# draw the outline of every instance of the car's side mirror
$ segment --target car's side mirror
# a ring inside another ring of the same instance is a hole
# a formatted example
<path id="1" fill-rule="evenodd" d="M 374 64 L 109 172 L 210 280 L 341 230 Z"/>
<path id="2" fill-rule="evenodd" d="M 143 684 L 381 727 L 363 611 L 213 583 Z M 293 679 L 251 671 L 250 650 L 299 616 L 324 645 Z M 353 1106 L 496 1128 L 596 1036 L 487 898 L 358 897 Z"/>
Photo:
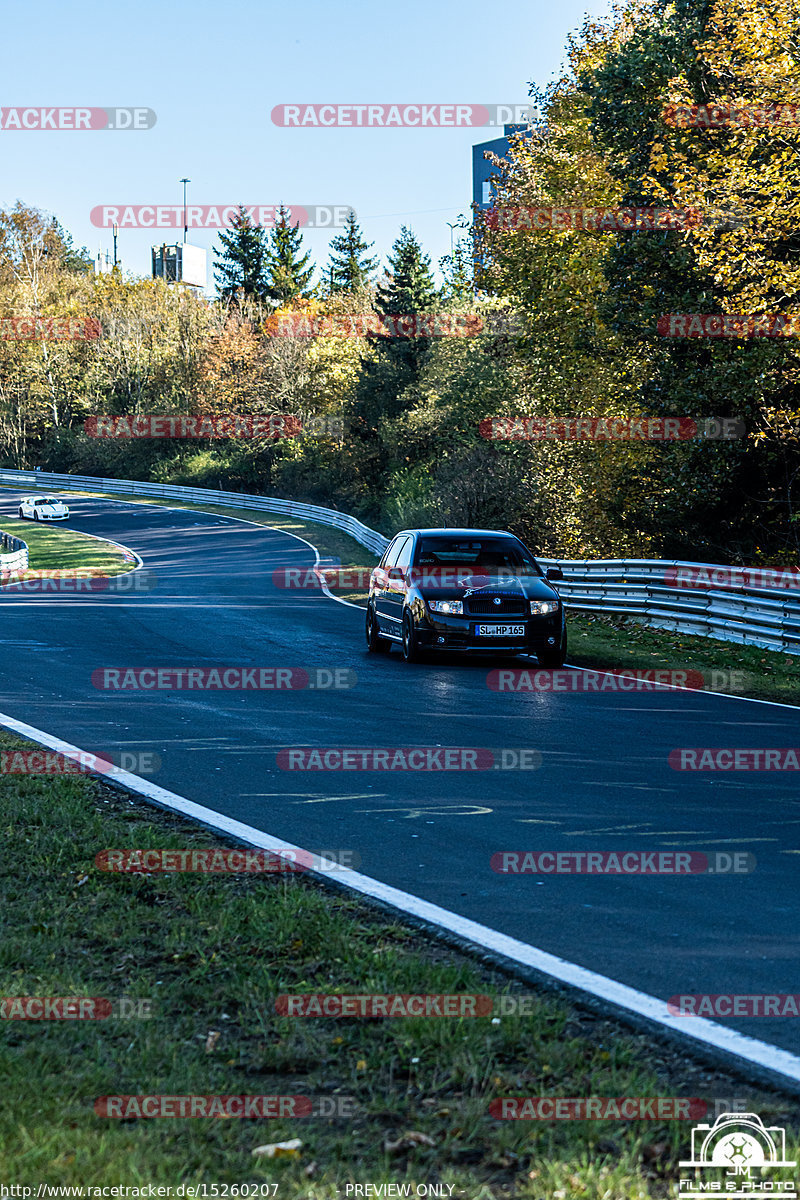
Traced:
<path id="1" fill-rule="evenodd" d="M 555 567 L 548 567 L 545 574 L 546 579 L 550 581 L 564 581 L 564 574 L 560 567 Z"/>
<path id="2" fill-rule="evenodd" d="M 395 581 L 403 581 L 405 578 L 405 573 L 402 567 L 396 566 L 392 566 L 388 571 L 388 579 Z"/>

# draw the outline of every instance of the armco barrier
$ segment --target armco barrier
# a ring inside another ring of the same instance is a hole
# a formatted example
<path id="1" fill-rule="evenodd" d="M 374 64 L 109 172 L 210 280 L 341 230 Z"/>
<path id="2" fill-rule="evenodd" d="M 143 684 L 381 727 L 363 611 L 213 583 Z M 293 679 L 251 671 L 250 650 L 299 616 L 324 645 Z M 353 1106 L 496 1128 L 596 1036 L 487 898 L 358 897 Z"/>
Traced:
<path id="1" fill-rule="evenodd" d="M 0 482 L 23 486 L 48 487 L 128 494 L 166 500 L 181 500 L 198 503 L 213 503 L 300 517 L 335 527 L 347 533 L 374 554 L 380 557 L 389 540 L 351 516 L 334 510 L 287 500 L 248 494 L 134 481 L 58 474 L 36 470 L 26 471 L 1 469 Z"/>
<path id="2" fill-rule="evenodd" d="M 21 572 L 28 568 L 28 545 L 20 539 L 0 532 L 0 574 Z"/>
<path id="3" fill-rule="evenodd" d="M 561 566 L 566 579 L 557 585 L 567 608 L 628 616 L 657 627 L 800 654 L 800 589 L 756 588 L 752 587 L 680 588 L 666 581 L 668 569 L 706 567 L 710 573 L 719 569 L 718 564 L 704 564 L 675 560 L 539 560 L 543 566 Z M 133 481 L 4 469 L 0 471 L 0 482 L 18 486 L 53 487 L 205 503 L 214 503 L 300 517 L 343 530 L 378 557 L 390 540 L 351 516 L 328 508 L 270 497 Z"/>
<path id="4" fill-rule="evenodd" d="M 705 567 L 710 573 L 719 570 L 719 566 L 675 560 L 540 560 L 543 566 L 559 565 L 566 578 L 558 587 L 568 607 L 632 617 L 656 627 L 800 654 L 800 589 L 740 587 L 679 587 L 667 582 L 667 575 L 673 569 Z"/>

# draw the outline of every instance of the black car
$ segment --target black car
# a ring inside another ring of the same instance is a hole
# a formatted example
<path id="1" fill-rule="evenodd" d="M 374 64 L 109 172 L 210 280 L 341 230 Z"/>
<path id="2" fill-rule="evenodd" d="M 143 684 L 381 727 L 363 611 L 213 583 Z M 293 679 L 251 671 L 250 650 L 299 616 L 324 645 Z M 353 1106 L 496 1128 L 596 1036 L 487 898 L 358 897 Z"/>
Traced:
<path id="1" fill-rule="evenodd" d="M 543 667 L 561 667 L 568 651 L 564 607 L 550 581 L 564 579 L 560 568 L 549 568 L 545 574 L 521 540 L 508 532 L 477 529 L 440 528 L 402 531 L 393 539 L 371 576 L 366 618 L 366 639 L 369 652 L 388 651 L 394 642 L 401 645 L 405 661 L 415 661 L 427 650 L 485 653 L 506 657 L 522 653 L 534 653 Z"/>

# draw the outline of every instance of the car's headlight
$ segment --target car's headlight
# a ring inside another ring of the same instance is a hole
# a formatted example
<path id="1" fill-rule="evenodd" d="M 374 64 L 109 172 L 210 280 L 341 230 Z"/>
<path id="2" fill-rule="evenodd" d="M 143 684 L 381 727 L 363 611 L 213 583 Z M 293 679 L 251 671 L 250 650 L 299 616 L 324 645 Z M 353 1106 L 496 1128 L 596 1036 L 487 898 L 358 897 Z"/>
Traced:
<path id="1" fill-rule="evenodd" d="M 530 601 L 530 611 L 532 615 L 544 615 L 557 612 L 559 608 L 559 601 Z"/>
<path id="2" fill-rule="evenodd" d="M 463 602 L 460 600 L 436 600 L 427 602 L 431 611 L 451 615 L 463 615 Z"/>

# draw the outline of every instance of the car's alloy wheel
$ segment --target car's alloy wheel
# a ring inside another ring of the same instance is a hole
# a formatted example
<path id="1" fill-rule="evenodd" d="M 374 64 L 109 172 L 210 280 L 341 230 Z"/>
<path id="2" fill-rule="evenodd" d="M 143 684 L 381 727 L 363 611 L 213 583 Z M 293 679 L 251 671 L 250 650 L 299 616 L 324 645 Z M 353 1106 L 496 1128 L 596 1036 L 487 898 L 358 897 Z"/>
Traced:
<path id="1" fill-rule="evenodd" d="M 383 638 L 379 635 L 377 623 L 374 610 L 368 605 L 366 619 L 366 637 L 367 651 L 370 653 L 387 653 L 390 649 L 390 644 Z"/>
<path id="2" fill-rule="evenodd" d="M 403 620 L 402 643 L 402 652 L 405 661 L 411 663 L 419 661 L 421 657 L 421 652 L 418 634 L 411 613 L 405 612 Z"/>
<path id="3" fill-rule="evenodd" d="M 567 655 L 567 635 L 565 629 L 563 633 L 560 647 L 557 649 L 545 649 L 537 653 L 537 658 L 540 665 L 546 668 L 559 668 L 563 666 Z"/>
<path id="4" fill-rule="evenodd" d="M 18 511 L 18 515 L 20 519 L 24 519 L 24 513 L 22 507 L 20 507 Z"/>
<path id="5" fill-rule="evenodd" d="M 37 510 L 34 510 L 34 520 L 39 522 L 40 518 Z"/>

